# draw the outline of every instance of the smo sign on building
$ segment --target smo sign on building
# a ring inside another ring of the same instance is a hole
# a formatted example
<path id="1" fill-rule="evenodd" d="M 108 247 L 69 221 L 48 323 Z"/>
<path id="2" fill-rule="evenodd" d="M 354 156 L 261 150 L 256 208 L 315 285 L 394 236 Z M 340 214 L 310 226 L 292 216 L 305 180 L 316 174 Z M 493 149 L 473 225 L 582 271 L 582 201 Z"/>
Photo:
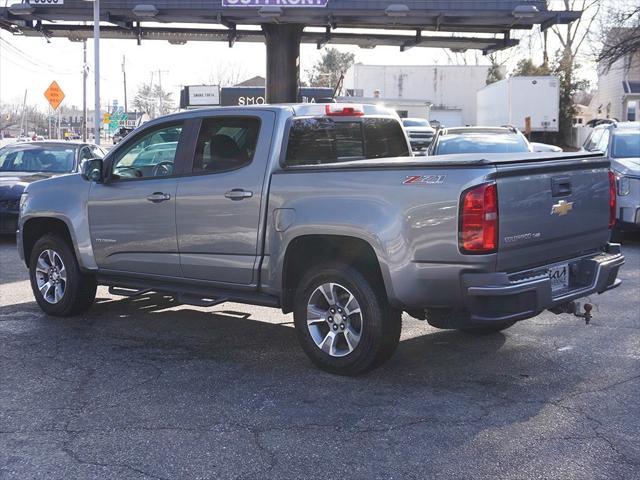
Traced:
<path id="1" fill-rule="evenodd" d="M 184 88 L 181 92 L 180 108 L 185 109 L 218 106 L 232 106 L 261 105 L 266 104 L 266 96 L 265 87 L 238 87 L 198 86 L 189 86 Z M 298 101 L 305 103 L 326 103 L 333 95 L 333 89 L 322 87 L 304 87 L 299 89 Z"/>

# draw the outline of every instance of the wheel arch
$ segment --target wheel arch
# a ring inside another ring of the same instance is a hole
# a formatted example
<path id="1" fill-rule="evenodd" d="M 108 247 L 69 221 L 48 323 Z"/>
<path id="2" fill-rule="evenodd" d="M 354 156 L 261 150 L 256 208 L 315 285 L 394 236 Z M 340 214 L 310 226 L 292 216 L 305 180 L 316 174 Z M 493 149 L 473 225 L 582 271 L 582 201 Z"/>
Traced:
<path id="1" fill-rule="evenodd" d="M 371 243 L 363 238 L 347 235 L 323 234 L 302 234 L 291 239 L 287 245 L 283 259 L 281 273 L 281 302 L 283 312 L 288 313 L 293 311 L 293 300 L 298 283 L 309 269 L 324 262 L 333 262 L 338 261 L 353 266 L 366 275 L 373 275 L 375 279 L 384 288 L 386 293 L 390 297 L 388 274 Z"/>
<path id="2" fill-rule="evenodd" d="M 34 246 L 38 239 L 47 234 L 56 234 L 65 240 L 75 253 L 76 259 L 80 259 L 70 226 L 64 219 L 56 217 L 34 217 L 26 220 L 22 226 L 21 231 L 21 239 L 25 265 L 29 267 L 31 254 Z"/>

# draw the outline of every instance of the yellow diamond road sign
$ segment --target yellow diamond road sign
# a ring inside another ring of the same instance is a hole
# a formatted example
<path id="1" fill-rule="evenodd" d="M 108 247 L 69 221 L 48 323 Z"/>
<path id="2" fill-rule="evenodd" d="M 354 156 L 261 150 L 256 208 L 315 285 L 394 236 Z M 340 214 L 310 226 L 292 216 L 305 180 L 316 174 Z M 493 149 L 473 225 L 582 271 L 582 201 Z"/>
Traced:
<path id="1" fill-rule="evenodd" d="M 47 99 L 53 110 L 57 110 L 57 109 L 65 98 L 65 95 L 56 81 L 53 81 L 46 91 L 45 91 L 44 95 Z"/>

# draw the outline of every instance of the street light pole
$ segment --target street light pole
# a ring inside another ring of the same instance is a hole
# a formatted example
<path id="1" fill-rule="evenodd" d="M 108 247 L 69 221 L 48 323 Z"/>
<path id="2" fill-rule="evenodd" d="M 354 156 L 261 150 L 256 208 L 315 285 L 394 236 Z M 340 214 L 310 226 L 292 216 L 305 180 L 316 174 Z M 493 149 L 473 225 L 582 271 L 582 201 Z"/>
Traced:
<path id="1" fill-rule="evenodd" d="M 93 9 L 94 35 L 94 81 L 95 87 L 94 124 L 94 141 L 96 145 L 100 145 L 100 129 L 101 123 L 100 100 L 100 54 L 99 50 L 100 36 L 100 0 L 92 0 L 94 4 Z"/>
<path id="2" fill-rule="evenodd" d="M 85 39 L 83 42 L 83 102 L 82 125 L 81 124 L 82 132 L 82 141 L 85 142 L 87 141 L 87 78 L 88 74 L 87 57 L 87 42 Z"/>

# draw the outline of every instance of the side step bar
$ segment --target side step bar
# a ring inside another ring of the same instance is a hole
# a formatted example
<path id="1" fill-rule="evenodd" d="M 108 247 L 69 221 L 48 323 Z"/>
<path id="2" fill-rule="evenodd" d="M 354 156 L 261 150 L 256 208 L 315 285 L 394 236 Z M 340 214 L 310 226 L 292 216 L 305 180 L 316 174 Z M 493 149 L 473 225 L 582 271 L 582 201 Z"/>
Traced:
<path id="1" fill-rule="evenodd" d="M 179 283 L 158 281 L 154 279 L 144 279 L 118 275 L 98 274 L 98 284 L 108 286 L 110 294 L 127 297 L 134 297 L 154 292 L 173 296 L 178 303 L 203 307 L 211 307 L 226 302 L 230 302 L 279 308 L 281 305 L 278 297 L 255 291 L 225 289 L 188 283 Z"/>
<path id="2" fill-rule="evenodd" d="M 135 297 L 145 295 L 153 291 L 150 289 L 138 289 L 123 287 L 113 286 L 109 286 L 109 293 L 112 295 L 127 297 Z"/>
<path id="3" fill-rule="evenodd" d="M 202 307 L 212 307 L 230 301 L 226 298 L 213 299 L 205 298 L 201 298 L 200 296 L 183 293 L 179 293 L 175 297 L 178 303 L 182 304 L 195 306 Z"/>

